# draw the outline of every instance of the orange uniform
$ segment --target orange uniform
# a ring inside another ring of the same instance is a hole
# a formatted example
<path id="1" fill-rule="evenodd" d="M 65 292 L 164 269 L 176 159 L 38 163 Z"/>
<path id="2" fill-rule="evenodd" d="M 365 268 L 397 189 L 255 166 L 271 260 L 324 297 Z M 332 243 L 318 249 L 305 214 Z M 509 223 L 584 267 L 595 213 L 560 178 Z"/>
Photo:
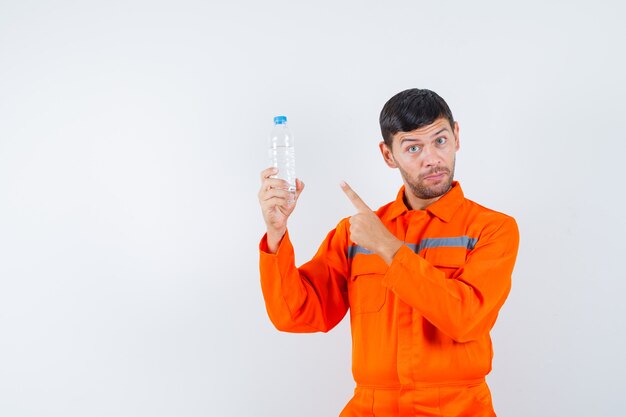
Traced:
<path id="1" fill-rule="evenodd" d="M 278 330 L 293 332 L 326 332 L 339 323 L 349 309 L 353 343 L 353 375 L 357 385 L 354 396 L 340 416 L 495 416 L 484 377 L 491 371 L 492 347 L 489 333 L 510 290 L 512 273 L 518 249 L 519 237 L 516 223 L 513 218 L 481 206 L 465 198 L 459 184 L 455 181 L 451 190 L 424 210 L 408 210 L 403 201 L 404 187 L 399 191 L 396 200 L 380 208 L 376 213 L 391 233 L 404 242 L 389 266 L 383 259 L 350 241 L 348 218 L 344 219 L 327 236 L 314 257 L 299 268 L 295 266 L 293 249 L 287 233 L 275 254 L 268 253 L 265 236 L 260 243 L 261 284 L 269 317 Z"/>

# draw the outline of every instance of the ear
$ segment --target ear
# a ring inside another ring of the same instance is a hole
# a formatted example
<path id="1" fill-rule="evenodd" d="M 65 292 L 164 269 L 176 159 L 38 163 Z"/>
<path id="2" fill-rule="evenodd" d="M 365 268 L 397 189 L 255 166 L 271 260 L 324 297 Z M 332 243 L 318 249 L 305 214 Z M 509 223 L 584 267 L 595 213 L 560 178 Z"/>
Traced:
<path id="1" fill-rule="evenodd" d="M 384 141 L 379 142 L 379 147 L 384 160 L 387 165 L 391 168 L 397 168 L 391 149 L 388 147 Z"/>
<path id="2" fill-rule="evenodd" d="M 459 134 L 459 126 L 458 122 L 455 121 L 454 124 L 453 131 L 455 139 L 455 151 L 458 151 L 460 147 Z"/>

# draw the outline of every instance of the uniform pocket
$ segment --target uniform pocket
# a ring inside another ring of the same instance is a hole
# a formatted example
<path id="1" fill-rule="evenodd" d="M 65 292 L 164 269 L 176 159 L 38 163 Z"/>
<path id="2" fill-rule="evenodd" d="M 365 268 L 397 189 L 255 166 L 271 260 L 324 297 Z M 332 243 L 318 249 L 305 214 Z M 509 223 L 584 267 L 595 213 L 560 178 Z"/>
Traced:
<path id="1" fill-rule="evenodd" d="M 467 389 L 469 394 L 474 398 L 475 403 L 480 404 L 491 410 L 493 409 L 491 393 L 486 383 L 482 383 L 477 385 L 468 387 Z"/>
<path id="2" fill-rule="evenodd" d="M 423 256 L 428 261 L 436 268 L 445 273 L 447 278 L 453 278 L 457 276 L 457 272 L 463 267 L 466 261 L 466 256 L 467 250 L 464 248 L 446 248 L 436 248 L 427 250 Z"/>
<path id="3" fill-rule="evenodd" d="M 353 277 L 348 288 L 349 294 L 350 307 L 353 313 L 357 314 L 374 313 L 379 312 L 382 308 L 386 301 L 387 295 L 387 288 L 382 285 L 383 274 L 370 274 L 357 275 Z"/>
<path id="4" fill-rule="evenodd" d="M 467 386 L 444 387 L 439 390 L 439 401 L 441 409 L 441 415 L 463 417 L 496 417 L 491 401 L 491 396 L 487 384 L 483 382 L 479 384 L 474 384 Z"/>

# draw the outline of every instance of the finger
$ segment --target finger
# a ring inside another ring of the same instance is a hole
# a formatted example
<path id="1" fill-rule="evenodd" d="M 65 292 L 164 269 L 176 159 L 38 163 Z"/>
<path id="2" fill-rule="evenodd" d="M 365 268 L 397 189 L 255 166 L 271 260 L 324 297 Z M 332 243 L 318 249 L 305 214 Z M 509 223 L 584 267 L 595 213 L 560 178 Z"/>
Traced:
<path id="1" fill-rule="evenodd" d="M 344 180 L 340 184 L 342 189 L 354 206 L 359 212 L 363 212 L 372 211 L 369 207 L 358 195 Z"/>
<path id="2" fill-rule="evenodd" d="M 299 196 L 303 190 L 305 186 L 305 185 L 300 179 L 296 179 L 296 186 L 295 199 L 297 200 Z"/>
<path id="3" fill-rule="evenodd" d="M 276 197 L 281 198 L 287 200 L 294 198 L 293 193 L 283 189 L 279 188 L 271 188 L 267 189 L 262 189 L 259 194 L 259 199 L 262 201 L 266 201 L 272 198 Z"/>
<path id="4" fill-rule="evenodd" d="M 277 196 L 275 196 L 261 202 L 261 207 L 262 211 L 269 210 L 276 207 L 281 207 L 285 209 L 290 209 L 295 203 L 292 199 L 291 203 L 288 199 Z"/>
<path id="5" fill-rule="evenodd" d="M 362 213 L 357 213 L 349 217 L 348 221 L 351 226 L 351 229 L 352 231 L 352 227 L 358 224 L 360 219 L 359 217 L 361 214 Z"/>
<path id="6" fill-rule="evenodd" d="M 261 192 L 264 190 L 268 190 L 277 188 L 278 189 L 283 189 L 287 190 L 290 186 L 288 182 L 282 179 L 274 178 L 266 178 L 262 183 L 261 188 Z"/>
<path id="7" fill-rule="evenodd" d="M 261 172 L 260 177 L 261 175 L 261 181 L 263 181 L 273 175 L 277 174 L 278 170 L 277 168 L 273 167 L 269 167 Z"/>

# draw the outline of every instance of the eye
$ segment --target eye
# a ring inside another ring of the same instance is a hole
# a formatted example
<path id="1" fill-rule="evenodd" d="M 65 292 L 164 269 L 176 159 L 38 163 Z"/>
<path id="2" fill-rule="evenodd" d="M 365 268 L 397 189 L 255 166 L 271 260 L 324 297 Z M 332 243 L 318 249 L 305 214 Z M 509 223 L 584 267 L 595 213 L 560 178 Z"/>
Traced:
<path id="1" fill-rule="evenodd" d="M 408 148 L 407 149 L 408 152 L 411 153 L 415 153 L 419 151 L 420 149 L 420 147 L 416 145 L 415 145 Z"/>
<path id="2" fill-rule="evenodd" d="M 443 145 L 447 142 L 447 138 L 443 137 L 440 137 L 436 139 L 436 143 L 439 145 Z"/>

